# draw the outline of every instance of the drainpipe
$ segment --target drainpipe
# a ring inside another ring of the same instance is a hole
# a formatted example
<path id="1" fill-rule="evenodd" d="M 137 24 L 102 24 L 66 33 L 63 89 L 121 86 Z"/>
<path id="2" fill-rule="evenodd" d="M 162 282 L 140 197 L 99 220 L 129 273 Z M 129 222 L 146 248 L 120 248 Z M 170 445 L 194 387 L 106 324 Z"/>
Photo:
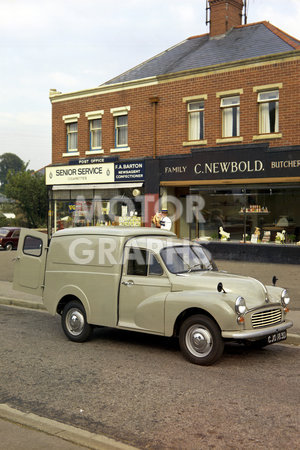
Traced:
<path id="1" fill-rule="evenodd" d="M 159 97 L 150 97 L 149 100 L 150 102 L 153 106 L 153 158 L 155 159 L 157 155 L 157 151 L 156 126 L 156 125 L 157 105 L 159 101 Z"/>

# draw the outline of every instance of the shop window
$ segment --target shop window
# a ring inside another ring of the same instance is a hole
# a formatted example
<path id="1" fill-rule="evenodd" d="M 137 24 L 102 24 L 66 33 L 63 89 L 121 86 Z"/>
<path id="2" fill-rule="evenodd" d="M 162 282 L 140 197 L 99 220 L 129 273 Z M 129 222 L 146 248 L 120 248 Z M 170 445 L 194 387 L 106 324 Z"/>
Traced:
<path id="1" fill-rule="evenodd" d="M 113 108 L 111 110 L 112 115 L 113 113 L 114 118 L 114 122 L 115 144 L 115 148 L 110 150 L 112 151 L 110 152 L 129 151 L 130 149 L 128 146 L 128 113 L 130 110 L 130 106 L 125 106 L 127 107 Z"/>
<path id="2" fill-rule="evenodd" d="M 188 103 L 187 107 L 188 111 L 188 137 L 189 141 L 195 141 L 204 139 L 204 101 L 200 101 L 196 102 L 192 102 Z"/>
<path id="3" fill-rule="evenodd" d="M 258 92 L 259 114 L 259 134 L 279 133 L 279 93 L 278 89 L 273 91 L 265 92 Z"/>
<path id="4" fill-rule="evenodd" d="M 220 106 L 222 110 L 222 137 L 225 138 L 236 137 L 240 136 L 240 96 L 235 96 L 231 97 L 227 97 L 221 98 Z"/>
<path id="5" fill-rule="evenodd" d="M 300 214 L 298 206 L 300 201 L 300 188 L 296 186 L 278 186 L 274 185 L 269 187 L 263 186 L 250 187 L 246 186 L 237 186 L 233 188 L 222 189 L 190 188 L 190 194 L 197 195 L 202 199 L 203 208 L 198 215 L 194 214 L 193 219 L 189 224 L 189 238 L 203 240 L 228 240 L 237 242 L 257 244 L 262 243 L 269 244 L 295 244 L 300 242 Z M 185 224 L 180 222 L 180 228 L 186 233 Z"/>

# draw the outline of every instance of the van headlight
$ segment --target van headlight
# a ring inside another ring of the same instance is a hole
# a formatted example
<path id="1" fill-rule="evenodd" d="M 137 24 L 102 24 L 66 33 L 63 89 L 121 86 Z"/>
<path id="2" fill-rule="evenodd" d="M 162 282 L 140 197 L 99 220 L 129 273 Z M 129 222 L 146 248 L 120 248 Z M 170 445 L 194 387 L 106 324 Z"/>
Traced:
<path id="1" fill-rule="evenodd" d="M 286 289 L 283 289 L 281 293 L 281 302 L 283 307 L 286 307 L 290 302 L 290 298 Z"/>
<path id="2" fill-rule="evenodd" d="M 235 309 L 237 314 L 243 314 L 245 313 L 247 309 L 245 299 L 243 297 L 239 296 L 240 297 L 237 297 L 235 304 Z"/>

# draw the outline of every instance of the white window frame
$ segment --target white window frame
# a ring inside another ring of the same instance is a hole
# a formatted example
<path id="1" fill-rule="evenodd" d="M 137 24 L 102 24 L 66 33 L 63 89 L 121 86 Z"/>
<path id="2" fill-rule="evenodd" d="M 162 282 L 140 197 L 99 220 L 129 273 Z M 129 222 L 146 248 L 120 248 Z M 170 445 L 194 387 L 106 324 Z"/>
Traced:
<path id="1" fill-rule="evenodd" d="M 259 134 L 263 135 L 270 134 L 279 133 L 279 88 L 274 90 L 264 91 L 258 92 L 257 101 L 259 105 Z M 274 120 L 273 124 L 271 118 L 271 114 L 270 106 L 275 104 L 274 109 L 275 115 Z M 274 129 L 271 129 L 273 125 Z"/>
<path id="2" fill-rule="evenodd" d="M 187 103 L 188 121 L 188 141 L 204 141 L 204 134 L 205 126 L 204 117 L 205 105 L 204 100 L 196 100 Z M 191 108 L 192 105 L 197 105 L 198 103 L 199 107 L 194 109 Z"/>
<path id="3" fill-rule="evenodd" d="M 104 153 L 104 150 L 102 149 L 102 117 L 104 113 L 104 110 L 96 110 L 98 111 L 94 111 L 86 112 L 85 115 L 89 121 L 90 144 L 90 150 L 85 152 L 86 155 L 91 155 Z M 100 146 L 96 147 L 93 146 L 93 133 L 97 130 L 101 129 L 99 130 L 101 130 L 100 136 L 101 136 L 100 140 L 101 140 Z M 93 128 L 93 121 L 95 120 L 101 120 L 101 127 L 99 128 Z"/>
<path id="4" fill-rule="evenodd" d="M 131 109 L 130 106 L 125 106 L 123 107 L 111 108 L 110 111 L 112 115 L 113 113 L 114 119 L 114 130 L 115 148 L 111 149 L 110 152 L 112 153 L 117 152 L 121 152 L 130 151 L 130 147 L 128 145 L 128 113 Z M 122 127 L 127 128 L 127 140 L 126 144 L 118 144 L 119 134 L 119 129 L 124 128 Z M 126 125 L 118 125 L 118 119 L 119 117 L 123 117 L 125 116 L 127 117 L 127 121 Z"/>
<path id="5" fill-rule="evenodd" d="M 80 114 L 69 114 L 71 115 L 66 115 L 62 117 L 62 119 L 66 125 L 67 141 L 67 152 L 63 153 L 63 157 L 75 156 L 79 156 L 78 147 L 78 119 L 80 118 Z M 69 148 L 70 140 L 70 136 L 76 133 L 76 148 Z M 70 130 L 72 124 L 77 124 L 76 131 L 74 131 Z"/>
<path id="6" fill-rule="evenodd" d="M 220 107 L 222 111 L 222 138 L 240 138 L 240 95 L 233 95 L 229 97 L 221 97 Z"/>

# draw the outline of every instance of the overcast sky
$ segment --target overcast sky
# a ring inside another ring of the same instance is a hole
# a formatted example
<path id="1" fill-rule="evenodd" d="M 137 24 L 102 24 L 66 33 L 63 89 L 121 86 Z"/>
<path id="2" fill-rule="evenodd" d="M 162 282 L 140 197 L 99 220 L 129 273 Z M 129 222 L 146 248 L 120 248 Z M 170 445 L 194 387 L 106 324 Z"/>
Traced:
<path id="1" fill-rule="evenodd" d="M 206 33 L 208 29 L 205 24 L 205 12 L 206 0 L 102 0 L 0 0 L 0 155 L 6 152 L 15 153 L 26 162 L 30 161 L 29 168 L 38 169 L 51 162 L 51 105 L 49 99 L 49 88 L 55 88 L 62 92 L 68 92 L 95 87 L 190 36 Z M 300 0 L 248 0 L 248 23 L 266 20 L 300 40 Z"/>

